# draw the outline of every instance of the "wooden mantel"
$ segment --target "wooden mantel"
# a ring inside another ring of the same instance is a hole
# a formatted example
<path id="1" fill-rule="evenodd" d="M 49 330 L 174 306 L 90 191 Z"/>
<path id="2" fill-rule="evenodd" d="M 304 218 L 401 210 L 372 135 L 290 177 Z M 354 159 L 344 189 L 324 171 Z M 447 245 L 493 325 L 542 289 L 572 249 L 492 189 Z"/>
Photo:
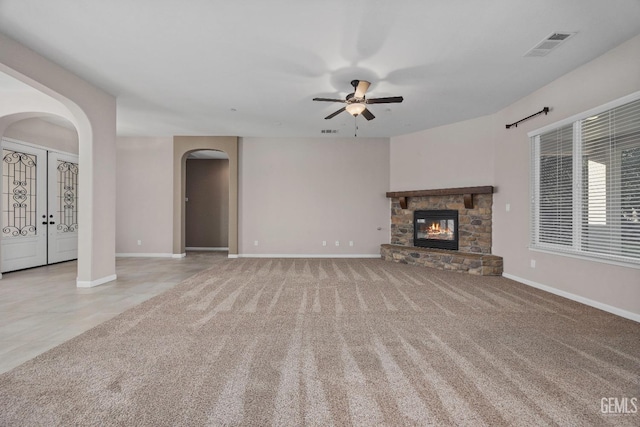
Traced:
<path id="1" fill-rule="evenodd" d="M 387 192 L 385 197 L 392 198 L 398 198 L 402 209 L 407 209 L 409 197 L 438 196 L 457 195 L 463 195 L 464 203 L 466 209 L 473 209 L 473 194 L 490 194 L 494 192 L 494 186 L 480 186 L 478 187 L 471 187 L 449 188 L 442 189 L 422 190 Z"/>

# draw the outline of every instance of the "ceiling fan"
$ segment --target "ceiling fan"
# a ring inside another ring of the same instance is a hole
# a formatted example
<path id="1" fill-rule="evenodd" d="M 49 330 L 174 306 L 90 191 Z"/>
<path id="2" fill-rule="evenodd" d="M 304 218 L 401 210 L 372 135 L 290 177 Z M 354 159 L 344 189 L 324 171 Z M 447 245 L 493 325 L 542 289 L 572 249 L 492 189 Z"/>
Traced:
<path id="1" fill-rule="evenodd" d="M 325 117 L 325 119 L 331 119 L 345 110 L 354 116 L 362 115 L 368 120 L 374 119 L 375 117 L 366 107 L 367 104 L 398 103 L 403 102 L 403 97 L 399 96 L 378 98 L 365 98 L 365 94 L 370 85 L 370 82 L 362 80 L 352 80 L 350 84 L 354 87 L 354 92 L 347 95 L 345 99 L 346 100 L 326 98 L 313 98 L 313 101 L 321 101 L 346 103 L 346 106 Z"/>

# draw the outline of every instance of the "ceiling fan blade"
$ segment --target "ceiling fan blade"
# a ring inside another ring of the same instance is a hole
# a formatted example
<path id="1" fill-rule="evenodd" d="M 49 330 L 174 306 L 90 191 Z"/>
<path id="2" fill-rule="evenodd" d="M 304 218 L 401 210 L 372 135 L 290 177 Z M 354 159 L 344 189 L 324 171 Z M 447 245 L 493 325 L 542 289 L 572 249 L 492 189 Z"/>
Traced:
<path id="1" fill-rule="evenodd" d="M 369 110 L 365 108 L 362 112 L 361 115 L 365 117 L 368 121 L 374 119 L 375 117 Z"/>
<path id="2" fill-rule="evenodd" d="M 323 98 L 313 98 L 313 101 L 319 101 L 334 102 L 338 102 L 343 103 L 347 101 L 339 99 Z"/>
<path id="3" fill-rule="evenodd" d="M 365 94 L 368 89 L 370 85 L 370 82 L 362 80 L 360 80 L 357 85 L 355 89 L 355 95 L 354 95 L 357 99 L 361 99 L 364 98 Z"/>
<path id="4" fill-rule="evenodd" d="M 397 96 L 393 97 L 373 98 L 366 99 L 366 103 L 369 104 L 392 103 L 398 103 L 403 102 L 403 97 L 401 96 Z"/>
<path id="5" fill-rule="evenodd" d="M 326 117 L 325 116 L 325 120 L 328 119 L 330 119 L 334 117 L 342 112 L 346 110 L 346 107 L 344 107 L 338 110 Z"/>

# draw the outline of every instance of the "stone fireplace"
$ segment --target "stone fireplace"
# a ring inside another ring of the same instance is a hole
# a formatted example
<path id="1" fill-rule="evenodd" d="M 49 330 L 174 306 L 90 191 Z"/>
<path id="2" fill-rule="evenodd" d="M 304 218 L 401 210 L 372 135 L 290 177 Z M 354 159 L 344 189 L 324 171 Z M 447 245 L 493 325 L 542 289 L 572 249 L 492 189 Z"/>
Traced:
<path id="1" fill-rule="evenodd" d="M 467 272 L 471 274 L 488 275 L 502 275 L 502 258 L 491 254 L 492 244 L 492 219 L 493 187 L 467 187 L 443 189 L 396 192 L 386 193 L 391 199 L 391 244 L 381 246 L 381 254 L 383 259 L 412 264 L 418 264 L 441 269 Z M 428 217 L 438 210 L 443 217 L 433 218 L 437 225 Z M 452 225 L 453 218 L 445 218 L 453 212 L 457 213 L 457 220 Z M 452 242 L 454 235 L 457 239 L 457 247 Z M 425 222 L 417 222 L 423 218 Z"/>
<path id="2" fill-rule="evenodd" d="M 492 243 L 492 194 L 474 194 L 472 207 L 466 208 L 462 195 L 450 195 L 435 195 L 411 197 L 408 202 L 407 207 L 403 209 L 398 201 L 392 199 L 391 212 L 391 244 L 406 246 L 415 246 L 414 241 L 414 212 L 429 210 L 456 210 L 458 214 L 458 226 L 459 246 L 457 250 L 464 252 L 490 254 Z"/>

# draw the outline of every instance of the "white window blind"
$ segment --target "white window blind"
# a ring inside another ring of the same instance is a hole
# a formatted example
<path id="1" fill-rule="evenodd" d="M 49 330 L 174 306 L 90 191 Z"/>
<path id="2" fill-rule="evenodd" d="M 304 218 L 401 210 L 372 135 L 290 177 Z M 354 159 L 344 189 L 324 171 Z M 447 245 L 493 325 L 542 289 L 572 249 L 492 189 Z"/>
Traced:
<path id="1" fill-rule="evenodd" d="M 635 100 L 536 135 L 532 139 L 531 191 L 532 199 L 531 247 L 534 248 L 579 255 L 626 263 L 640 264 L 640 100 Z"/>

